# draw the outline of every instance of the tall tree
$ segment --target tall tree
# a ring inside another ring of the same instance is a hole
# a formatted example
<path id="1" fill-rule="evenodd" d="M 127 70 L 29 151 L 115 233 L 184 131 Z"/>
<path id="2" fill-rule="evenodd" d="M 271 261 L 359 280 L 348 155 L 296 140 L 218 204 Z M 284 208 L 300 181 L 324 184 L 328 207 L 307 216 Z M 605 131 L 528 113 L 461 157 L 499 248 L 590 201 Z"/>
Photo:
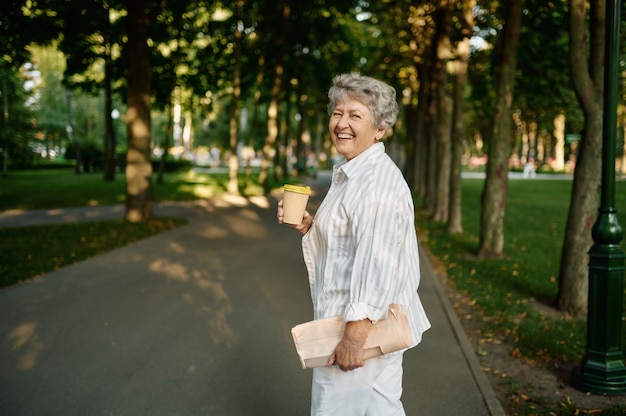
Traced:
<path id="1" fill-rule="evenodd" d="M 435 198 L 435 209 L 433 215 L 434 221 L 447 222 L 449 210 L 449 198 L 451 167 L 451 144 L 453 105 L 449 83 L 448 64 L 452 56 L 452 10 L 453 2 L 448 0 L 439 0 L 435 17 L 436 32 L 433 51 L 435 66 L 433 73 L 433 80 L 435 88 L 434 97 L 436 108 L 434 121 L 435 125 L 435 135 L 437 146 L 436 154 L 437 168 Z"/>
<path id="2" fill-rule="evenodd" d="M 452 129 L 450 187 L 449 208 L 447 230 L 452 233 L 462 233 L 461 188 L 461 173 L 463 149 L 465 138 L 464 118 L 465 114 L 465 96 L 470 50 L 470 41 L 474 24 L 473 10 L 475 6 L 476 0 L 463 0 L 461 4 L 459 28 L 460 36 L 456 43 L 456 59 L 454 63 L 454 107 Z"/>
<path id="3" fill-rule="evenodd" d="M 279 15 L 275 51 L 276 62 L 274 63 L 270 96 L 270 100 L 267 113 L 268 117 L 267 135 L 263 149 L 263 157 L 259 182 L 267 194 L 269 190 L 269 170 L 271 165 L 272 153 L 276 151 L 276 145 L 278 138 L 278 114 L 284 75 L 284 56 L 291 13 L 291 6 L 285 2 L 281 2 L 277 8 Z"/>
<path id="4" fill-rule="evenodd" d="M 102 32 L 102 54 L 104 61 L 104 84 L 105 110 L 104 118 L 105 122 L 104 155 L 104 181 L 112 181 L 115 179 L 116 163 L 116 139 L 113 121 L 113 92 L 112 85 L 114 73 L 114 66 L 112 49 L 114 41 L 111 20 L 112 8 L 110 2 L 104 0 L 103 4 L 102 23 L 103 27 Z"/>
<path id="5" fill-rule="evenodd" d="M 191 69 L 194 64 L 192 60 L 200 48 L 194 44 L 194 40 L 200 41 L 202 31 L 206 31 L 206 19 L 210 12 L 203 7 L 207 6 L 193 0 L 162 0 L 160 10 L 151 28 L 150 37 L 157 46 L 152 49 L 151 61 L 152 73 L 152 88 L 155 110 L 161 110 L 166 114 L 167 122 L 160 145 L 162 152 L 158 165 L 157 184 L 163 183 L 166 164 L 174 136 L 174 111 L 180 110 L 183 103 L 193 101 L 181 99 L 183 95 L 191 94 L 191 90 L 199 83 L 193 82 L 190 78 L 202 78 L 199 74 L 198 68 Z M 207 88 L 203 88 L 201 92 L 199 88 L 196 94 L 204 94 Z"/>
<path id="6" fill-rule="evenodd" d="M 523 2 L 523 0 L 513 0 L 505 3 L 506 12 L 503 32 L 501 37 L 498 81 L 495 107 L 493 113 L 488 152 L 487 175 L 482 195 L 482 205 L 478 257 L 490 257 L 499 256 L 503 253 L 504 239 L 504 220 L 506 199 L 508 183 L 508 162 L 512 146 L 511 132 L 515 79 Z"/>
<path id="7" fill-rule="evenodd" d="M 521 143 L 513 157 L 519 157 L 520 162 L 533 161 L 539 164 L 545 164 L 554 160 L 563 170 L 564 131 L 555 131 L 555 120 L 562 116 L 569 132 L 578 132 L 582 130 L 582 114 L 572 87 L 571 71 L 563 69 L 569 67 L 569 38 L 567 28 L 567 2 L 546 2 L 542 0 L 526 0 L 524 13 L 522 19 L 522 30 L 518 55 L 518 67 L 516 83 L 515 105 L 519 123 L 522 128 Z M 559 141 L 553 141 L 548 132 L 552 132 Z M 536 139 L 533 145 L 531 140 L 525 141 L 526 137 L 532 139 L 534 134 Z"/>
<path id="8" fill-rule="evenodd" d="M 227 189 L 230 194 L 239 194 L 238 181 L 238 172 L 239 168 L 238 155 L 239 109 L 241 93 L 241 54 L 243 31 L 243 23 L 241 19 L 244 4 L 244 0 L 235 0 L 233 16 L 234 46 L 233 81 L 233 93 L 230 123 L 230 144 L 229 171 L 229 181 Z"/>
<path id="9" fill-rule="evenodd" d="M 603 0 L 587 2 L 583 0 L 569 0 L 570 59 L 570 69 L 577 98 L 584 114 L 584 128 L 578 154 L 562 251 L 559 278 L 559 289 L 556 301 L 558 308 L 575 316 L 585 316 L 587 309 L 588 279 L 588 258 L 587 253 L 593 243 L 591 232 L 595 219 L 600 181 L 602 146 L 602 127 L 604 72 L 604 53 L 606 18 L 606 2 Z M 587 7 L 591 16 L 587 19 Z M 587 42 L 587 32 L 591 38 Z M 586 21 L 590 23 L 587 31 Z"/>
<path id="10" fill-rule="evenodd" d="M 152 217 L 152 187 L 151 183 L 152 169 L 150 154 L 151 134 L 150 114 L 151 110 L 151 80 L 150 51 L 148 45 L 148 28 L 149 24 L 148 11 L 150 4 L 150 0 L 128 0 L 127 5 L 127 33 L 128 37 L 127 46 L 128 67 L 127 74 L 127 111 L 126 115 L 127 133 L 126 196 L 126 208 L 125 219 L 132 222 L 139 222 Z"/>
<path id="11" fill-rule="evenodd" d="M 3 126 L 0 139 L 0 161 L 3 178 L 8 175 L 9 161 L 18 161 L 24 154 L 23 150 L 27 146 L 27 142 L 21 135 L 24 127 L 30 124 L 32 114 L 25 106 L 22 92 L 18 86 L 19 82 L 17 76 L 19 69 L 29 58 L 27 47 L 31 42 L 40 43 L 47 43 L 56 38 L 57 29 L 51 20 L 47 18 L 48 10 L 42 10 L 43 6 L 37 2 L 22 0 L 0 1 L 0 75 L 2 79 L 0 86 L 2 101 L 2 118 Z"/>
<path id="12" fill-rule="evenodd" d="M 74 120 L 72 93 L 69 89 L 66 89 L 65 94 L 65 102 L 67 113 L 67 129 L 72 146 L 74 150 L 75 156 L 75 161 L 74 170 L 75 174 L 80 174 L 82 161 L 81 152 L 77 137 Z"/>
<path id="13" fill-rule="evenodd" d="M 33 153 L 29 145 L 35 134 L 34 126 L 32 121 L 35 117 L 35 113 L 28 104 L 32 100 L 32 96 L 23 88 L 25 80 L 23 76 L 8 65 L 4 65 L 0 60 L 0 92 L 2 111 L 0 119 L 0 153 L 2 168 L 2 177 L 8 177 L 10 164 L 25 165 L 32 162 Z"/>
<path id="14" fill-rule="evenodd" d="M 114 45 L 121 43 L 122 31 L 118 30 L 121 12 L 114 9 L 121 6 L 113 0 L 89 0 L 81 1 L 72 0 L 56 3 L 56 19 L 62 32 L 60 48 L 65 54 L 67 59 L 67 67 L 65 73 L 65 83 L 73 89 L 78 88 L 96 95 L 104 90 L 104 106 L 103 110 L 104 130 L 103 145 L 104 153 L 103 168 L 105 181 L 113 181 L 115 177 L 115 160 L 116 140 L 112 115 L 113 111 L 113 90 L 112 85 L 115 75 L 115 61 L 113 55 Z M 101 65 L 103 71 L 93 69 Z"/>
<path id="15" fill-rule="evenodd" d="M 63 55 L 54 47 L 45 47 L 33 46 L 29 48 L 31 52 L 31 59 L 40 74 L 40 80 L 35 90 L 38 98 L 35 104 L 37 111 L 37 126 L 46 149 L 46 157 L 51 158 L 53 147 L 64 147 L 68 122 L 66 110 L 65 89 L 62 84 L 62 80 L 65 62 Z"/>

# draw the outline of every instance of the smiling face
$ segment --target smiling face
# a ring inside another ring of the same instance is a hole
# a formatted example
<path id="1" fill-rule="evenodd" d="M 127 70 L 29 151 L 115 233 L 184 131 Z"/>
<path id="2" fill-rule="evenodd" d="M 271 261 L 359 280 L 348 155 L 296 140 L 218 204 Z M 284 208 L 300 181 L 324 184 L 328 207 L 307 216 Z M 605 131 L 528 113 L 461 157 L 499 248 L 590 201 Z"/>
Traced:
<path id="1" fill-rule="evenodd" d="M 372 116 L 371 112 L 368 107 L 359 101 L 347 95 L 342 101 L 338 102 L 330 117 L 329 126 L 329 130 L 338 153 L 343 155 L 348 161 L 357 156 L 381 139 L 385 131 L 385 128 L 378 128 L 373 125 Z"/>

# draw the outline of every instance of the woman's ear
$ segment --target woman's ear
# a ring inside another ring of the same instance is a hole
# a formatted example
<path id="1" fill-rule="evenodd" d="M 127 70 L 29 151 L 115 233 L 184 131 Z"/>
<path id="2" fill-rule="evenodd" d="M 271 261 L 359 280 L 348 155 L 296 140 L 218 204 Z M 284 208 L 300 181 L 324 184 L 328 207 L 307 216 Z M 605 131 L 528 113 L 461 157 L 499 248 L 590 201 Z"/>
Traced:
<path id="1" fill-rule="evenodd" d="M 375 139 L 376 141 L 380 141 L 384 136 L 387 129 L 386 127 L 382 128 L 378 128 L 375 135 Z"/>

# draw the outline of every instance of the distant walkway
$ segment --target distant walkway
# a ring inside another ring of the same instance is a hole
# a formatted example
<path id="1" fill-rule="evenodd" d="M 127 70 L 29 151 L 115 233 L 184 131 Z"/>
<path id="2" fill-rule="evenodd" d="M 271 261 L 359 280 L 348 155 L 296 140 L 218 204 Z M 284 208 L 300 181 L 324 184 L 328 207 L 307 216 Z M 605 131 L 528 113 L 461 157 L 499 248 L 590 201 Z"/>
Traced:
<path id="1" fill-rule="evenodd" d="M 514 180 L 518 179 L 531 180 L 573 180 L 573 174 L 551 174 L 537 173 L 533 176 L 524 176 L 523 172 L 508 172 L 508 178 Z M 475 179 L 482 179 L 486 178 L 486 172 L 462 172 L 462 178 Z"/>
<path id="2" fill-rule="evenodd" d="M 0 212 L 0 227 L 15 227 L 45 224 L 59 224 L 73 222 L 82 222 L 123 219 L 126 207 L 122 204 L 113 205 L 82 207 L 27 210 L 13 209 Z M 210 200 L 200 200 L 181 202 L 164 201 L 153 203 L 153 210 L 155 215 L 161 217 L 196 217 L 206 215 L 206 213 L 225 205 L 244 206 L 251 204 L 258 204 L 262 207 L 267 208 L 268 200 L 264 197 L 252 197 L 248 198 L 227 195 Z"/>

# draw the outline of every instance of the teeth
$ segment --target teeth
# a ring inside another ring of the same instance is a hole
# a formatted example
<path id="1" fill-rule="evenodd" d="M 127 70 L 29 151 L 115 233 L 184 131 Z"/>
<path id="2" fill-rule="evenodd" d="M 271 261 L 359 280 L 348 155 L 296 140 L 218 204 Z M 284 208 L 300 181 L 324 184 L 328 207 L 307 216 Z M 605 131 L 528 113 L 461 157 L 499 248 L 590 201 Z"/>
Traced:
<path id="1" fill-rule="evenodd" d="M 337 136 L 338 138 L 342 138 L 346 139 L 347 138 L 351 138 L 351 135 L 347 134 L 338 134 Z"/>

